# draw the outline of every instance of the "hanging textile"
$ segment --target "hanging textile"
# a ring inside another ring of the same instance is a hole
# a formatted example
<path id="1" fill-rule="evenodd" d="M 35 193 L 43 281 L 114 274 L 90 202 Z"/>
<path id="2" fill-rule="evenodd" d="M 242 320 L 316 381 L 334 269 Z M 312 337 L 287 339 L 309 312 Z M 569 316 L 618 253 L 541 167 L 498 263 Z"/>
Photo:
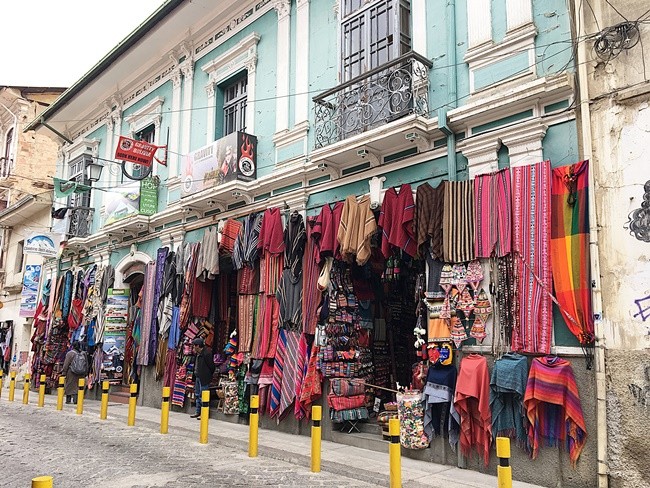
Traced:
<path id="1" fill-rule="evenodd" d="M 370 239 L 376 231 L 377 225 L 374 215 L 370 208 L 370 200 L 368 196 L 363 197 L 357 202 L 356 196 L 352 195 L 346 198 L 342 212 L 337 237 L 340 247 L 341 255 L 344 260 L 349 263 L 353 261 L 355 256 L 358 265 L 363 266 L 371 257 Z"/>
<path id="2" fill-rule="evenodd" d="M 473 181 L 452 182 L 448 181 L 445 185 L 443 227 L 443 241 L 444 261 L 454 263 L 468 262 L 474 259 L 475 251 L 474 229 L 475 223 Z"/>
<path id="3" fill-rule="evenodd" d="M 318 344 L 314 340 L 311 351 L 299 399 L 301 408 L 306 412 L 308 418 L 311 411 L 311 405 L 322 395 L 322 378 L 321 373 L 318 367 L 318 361 L 320 350 Z"/>
<path id="4" fill-rule="evenodd" d="M 136 353 L 136 365 L 147 366 L 150 360 L 150 356 L 149 345 L 152 332 L 151 328 L 153 320 L 153 304 L 155 288 L 156 270 L 156 263 L 150 262 L 145 265 L 145 272 L 142 297 L 142 315 L 140 327 L 140 336 Z"/>
<path id="5" fill-rule="evenodd" d="M 424 257 L 429 253 L 433 259 L 442 259 L 443 255 L 442 248 L 442 231 L 444 211 L 444 181 L 434 188 L 428 183 L 424 183 L 417 188 L 416 193 L 416 205 L 414 223 L 418 252 L 418 257 Z"/>
<path id="6" fill-rule="evenodd" d="M 318 249 L 316 240 L 314 237 L 314 231 L 316 223 L 316 218 L 312 217 L 307 219 L 306 231 L 307 233 L 307 240 L 305 248 L 303 279 L 303 297 L 302 304 L 303 332 L 310 334 L 314 334 L 317 326 L 317 310 L 323 294 L 318 290 L 317 284 L 319 276 L 319 270 L 317 262 Z"/>
<path id="7" fill-rule="evenodd" d="M 549 160 L 532 165 L 514 168 L 513 173 L 514 225 L 513 224 L 515 263 L 517 270 L 517 293 L 520 303 L 519 309 L 520 313 L 518 327 L 513 329 L 512 345 L 514 350 L 521 352 L 549 354 L 551 345 L 552 319 L 550 294 L 551 286 L 550 251 L 550 211 L 551 169 Z"/>
<path id="8" fill-rule="evenodd" d="M 490 404 L 492 415 L 492 432 L 495 437 L 508 437 L 516 440 L 520 447 L 526 447 L 528 423 L 523 402 L 528 378 L 528 365 L 527 358 L 515 353 L 506 353 L 499 359 L 495 361 L 490 384 Z"/>
<path id="9" fill-rule="evenodd" d="M 244 220 L 243 225 L 236 239 L 233 252 L 233 262 L 235 269 L 240 269 L 245 265 L 253 268 L 258 257 L 258 249 L 259 239 L 263 218 L 263 214 L 259 213 L 254 213 L 247 216 Z"/>
<path id="10" fill-rule="evenodd" d="M 263 252 L 275 255 L 283 253 L 285 250 L 283 227 L 281 216 L 281 212 L 279 208 L 269 208 L 264 213 L 261 228 L 259 234 L 258 248 Z"/>
<path id="11" fill-rule="evenodd" d="M 165 264 L 169 249 L 165 247 L 158 249 L 157 252 L 154 295 L 152 304 L 151 331 L 148 345 L 150 357 L 150 364 L 152 364 L 158 347 L 159 327 L 158 314 L 160 303 L 160 299 L 163 291 Z"/>
<path id="12" fill-rule="evenodd" d="M 496 314 L 495 319 L 499 325 L 499 334 L 497 339 L 500 350 L 509 349 L 514 330 L 519 328 L 519 300 L 517 282 L 518 282 L 516 273 L 518 268 L 515 265 L 513 254 L 496 259 L 496 270 L 491 271 L 496 275 L 492 282 L 496 284 L 496 300 L 495 298 Z"/>
<path id="13" fill-rule="evenodd" d="M 297 279 L 301 278 L 303 263 L 303 255 L 305 250 L 306 240 L 306 231 L 302 215 L 295 211 L 291 213 L 284 231 L 284 266 L 291 271 L 291 274 Z"/>
<path id="14" fill-rule="evenodd" d="M 413 224 L 415 213 L 415 204 L 413 198 L 412 190 L 410 184 L 402 184 L 399 189 L 399 194 L 395 188 L 390 188 L 386 190 L 381 208 L 378 225 L 382 230 L 382 236 L 381 249 L 384 256 L 387 260 L 392 254 L 394 249 L 398 249 L 404 252 L 410 256 L 415 257 L 417 250 L 417 242 L 415 237 Z"/>
<path id="15" fill-rule="evenodd" d="M 299 420 L 309 416 L 309 413 L 301 402 L 301 397 L 310 359 L 310 341 L 304 333 L 300 335 L 300 340 L 298 346 L 298 351 L 296 367 L 296 384 L 295 393 L 294 416 Z"/>
<path id="16" fill-rule="evenodd" d="M 272 383 L 271 386 L 269 408 L 269 414 L 272 418 L 277 416 L 280 411 L 280 406 L 282 391 L 282 387 L 283 373 L 285 362 L 287 343 L 287 336 L 285 331 L 281 331 L 278 336 L 277 347 L 273 367 Z"/>
<path id="17" fill-rule="evenodd" d="M 247 353 L 251 351 L 252 342 L 255 318 L 255 313 L 258 297 L 257 295 L 242 295 L 244 294 L 238 296 L 238 311 L 239 315 L 238 326 L 238 334 L 239 338 L 238 347 L 238 352 L 243 352 Z"/>
<path id="18" fill-rule="evenodd" d="M 276 298 L 279 306 L 279 328 L 300 332 L 302 328 L 302 276 L 295 277 L 290 269 L 286 268 L 283 272 L 276 294 Z"/>
<path id="19" fill-rule="evenodd" d="M 589 196 L 588 178 L 589 164 L 587 160 L 572 165 L 553 169 L 551 205 L 551 264 L 555 296 L 566 325 L 583 346 L 594 343 L 594 324 L 591 301 L 590 278 L 589 225 L 588 200 Z"/>
<path id="20" fill-rule="evenodd" d="M 326 204 L 322 207 L 321 211 L 315 221 L 311 235 L 315 242 L 318 250 L 314 255 L 315 261 L 320 264 L 328 257 L 333 257 L 340 260 L 340 248 L 338 238 L 339 226 L 344 205 L 344 202 L 337 202 L 332 206 Z"/>
<path id="21" fill-rule="evenodd" d="M 557 446 L 568 449 L 571 465 L 575 466 L 586 441 L 587 433 L 579 395 L 570 361 L 555 357 L 543 357 L 533 359 L 530 370 L 524 400 L 527 416 L 530 424 L 528 430 L 528 440 L 532 450 L 532 458 L 536 458 L 541 446 Z"/>
<path id="22" fill-rule="evenodd" d="M 410 449 L 424 449 L 428 447 L 430 442 L 428 437 L 425 433 L 424 424 L 424 407 L 422 395 L 419 391 L 414 391 L 410 392 L 400 393 L 396 394 L 398 406 L 398 416 L 400 423 L 400 443 L 402 447 Z"/>
<path id="23" fill-rule="evenodd" d="M 182 291 L 182 296 L 180 304 L 180 326 L 181 330 L 185 330 L 189 321 L 191 313 L 193 286 L 195 281 L 196 259 L 197 254 L 200 244 L 196 243 L 186 243 L 183 249 L 182 255 L 183 259 L 183 266 L 178 268 L 184 272 L 183 284 L 180 288 Z"/>
<path id="24" fill-rule="evenodd" d="M 196 278 L 201 281 L 210 280 L 214 280 L 219 273 L 219 256 L 218 233 L 216 228 L 212 227 L 204 228 L 204 234 L 202 238 L 199 252 L 197 257 L 196 274 Z"/>
<path id="25" fill-rule="evenodd" d="M 489 400 L 490 382 L 486 357 L 475 354 L 470 354 L 462 359 L 456 387 L 454 405 L 460 419 L 460 446 L 461 452 L 465 457 L 470 457 L 471 452 L 474 448 L 487 467 L 489 461 L 490 446 L 492 439 L 492 421 Z"/>
<path id="26" fill-rule="evenodd" d="M 512 214 L 511 175 L 509 169 L 504 169 L 494 173 L 475 176 L 474 181 L 474 195 L 476 224 L 475 231 L 475 258 L 489 258 L 493 256 L 502 257 L 511 252 L 512 238 L 511 224 Z"/>
<path id="27" fill-rule="evenodd" d="M 296 398 L 296 389 L 298 382 L 299 371 L 297 366 L 299 362 L 298 357 L 299 352 L 300 332 L 296 332 L 288 330 L 281 330 L 279 341 L 285 342 L 285 350 L 284 361 L 281 376 L 281 394 L 279 407 L 277 413 L 277 418 L 281 420 L 288 411 L 289 407 Z M 281 335 L 285 335 L 284 339 Z"/>
<path id="28" fill-rule="evenodd" d="M 221 232 L 222 236 L 221 241 L 219 248 L 222 253 L 232 255 L 234 251 L 237 238 L 239 235 L 242 228 L 242 223 L 237 220 L 233 219 L 227 219 L 225 223 Z"/>
<path id="29" fill-rule="evenodd" d="M 455 449 L 459 439 L 459 432 L 460 418 L 454 406 L 454 397 L 456 384 L 457 372 L 455 365 L 443 366 L 429 366 L 423 391 L 424 407 L 424 430 L 429 439 L 437 437 L 443 433 L 447 433 L 450 446 Z"/>

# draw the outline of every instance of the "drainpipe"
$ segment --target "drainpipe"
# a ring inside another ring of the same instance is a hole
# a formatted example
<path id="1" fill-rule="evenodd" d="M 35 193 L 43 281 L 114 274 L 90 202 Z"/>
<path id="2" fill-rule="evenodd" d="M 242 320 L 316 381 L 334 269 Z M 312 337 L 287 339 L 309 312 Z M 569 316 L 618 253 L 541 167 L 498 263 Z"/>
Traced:
<path id="1" fill-rule="evenodd" d="M 447 49 L 446 56 L 448 67 L 447 100 L 447 105 L 438 111 L 438 123 L 439 127 L 447 136 L 448 177 L 450 181 L 457 181 L 456 145 L 456 141 L 454 131 L 447 125 L 447 113 L 450 108 L 452 109 L 457 107 L 457 90 L 456 51 L 456 17 L 455 0 L 447 0 L 446 8 L 447 20 Z"/>
<path id="2" fill-rule="evenodd" d="M 599 258 L 597 217 L 595 197 L 595 178 L 593 165 L 589 169 L 589 185 L 591 196 L 589 201 L 590 241 L 590 250 L 592 286 L 592 303 L 595 320 L 595 330 L 596 342 L 594 354 L 594 364 L 596 380 L 596 387 L 597 405 L 596 418 L 597 432 L 598 488 L 608 488 L 608 466 L 607 462 L 608 440 L 606 407 L 605 340 L 602 319 L 602 302 Z M 587 65 L 588 59 L 586 41 L 578 41 L 577 58 L 580 117 L 582 146 L 583 155 L 584 159 L 591 159 L 592 151 L 592 132 L 590 114 Z M 586 39 L 584 9 L 578 1 L 573 0 L 575 39 Z"/>

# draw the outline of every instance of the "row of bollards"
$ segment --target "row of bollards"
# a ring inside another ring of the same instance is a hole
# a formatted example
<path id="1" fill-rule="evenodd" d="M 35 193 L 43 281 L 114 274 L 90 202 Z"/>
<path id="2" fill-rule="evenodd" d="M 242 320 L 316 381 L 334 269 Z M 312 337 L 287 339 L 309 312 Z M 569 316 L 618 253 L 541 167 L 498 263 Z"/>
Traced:
<path id="1" fill-rule="evenodd" d="M 401 488 L 401 459 L 400 428 L 399 419 L 389 419 L 389 458 L 390 488 Z M 512 469 L 509 463 L 510 453 L 510 438 L 498 437 L 496 441 L 497 455 L 500 461 L 498 468 L 498 488 L 512 488 Z M 321 433 L 322 407 L 315 404 L 312 408 L 311 446 L 311 471 L 317 473 L 321 471 Z M 258 456 L 259 416 L 259 395 L 251 395 L 250 400 L 249 427 L 249 442 L 248 455 L 253 458 Z M 208 436 L 210 401 L 210 393 L 208 389 L 201 394 L 202 405 L 200 415 L 200 424 L 199 443 L 208 444 Z M 168 434 L 171 392 L 170 387 L 164 387 L 162 393 L 160 434 Z M 128 408 L 127 426 L 135 426 L 138 384 L 131 384 Z M 108 408 L 109 382 L 104 380 L 102 388 L 100 419 L 106 421 Z M 85 380 L 80 378 L 78 385 L 77 415 L 83 414 Z M 32 488 L 52 488 L 52 477 L 43 476 L 32 479 Z M 59 377 L 56 410 L 62 410 L 64 393 L 64 377 Z M 40 376 L 38 407 L 44 407 L 45 384 L 46 376 Z M 29 404 L 30 375 L 26 374 L 24 379 L 23 404 Z M 13 402 L 15 394 L 16 372 L 10 373 L 9 401 Z M 2 390 L 3 376 L 0 370 L 0 395 Z"/>

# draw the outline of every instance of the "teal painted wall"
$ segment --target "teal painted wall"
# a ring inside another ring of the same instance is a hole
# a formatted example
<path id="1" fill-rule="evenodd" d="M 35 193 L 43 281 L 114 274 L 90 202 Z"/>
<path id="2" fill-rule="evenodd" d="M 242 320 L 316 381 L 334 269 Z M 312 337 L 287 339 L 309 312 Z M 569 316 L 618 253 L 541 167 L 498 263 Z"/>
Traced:
<path id="1" fill-rule="evenodd" d="M 248 35 L 254 32 L 261 36 L 257 47 L 258 59 L 256 69 L 255 104 L 255 112 L 254 127 L 247 126 L 247 131 L 258 137 L 258 178 L 271 172 L 274 166 L 274 148 L 272 137 L 275 131 L 275 105 L 277 42 L 277 14 L 273 9 L 220 45 L 209 51 L 202 52 L 200 57 L 195 63 L 193 86 L 192 106 L 196 108 L 207 106 L 207 94 L 205 88 L 208 81 L 208 75 L 201 70 L 201 66 L 224 53 Z M 216 109 L 212 108 L 204 110 L 192 110 L 191 115 L 191 127 L 190 150 L 194 150 L 205 145 L 207 140 L 206 127 L 207 117 L 206 110 L 218 113 Z"/>
<path id="2" fill-rule="evenodd" d="M 110 264 L 115 267 L 121 260 L 129 254 L 130 250 L 130 245 L 125 247 L 119 248 L 112 251 L 111 252 L 109 260 Z"/>
<path id="3" fill-rule="evenodd" d="M 501 42 L 505 37 L 507 30 L 507 15 L 506 0 L 491 0 L 492 37 L 492 40 L 497 43 Z"/>
<path id="4" fill-rule="evenodd" d="M 338 85 L 338 22 L 333 9 L 334 4 L 333 0 L 321 0 L 316 2 L 311 2 L 309 9 L 310 22 L 309 35 L 309 99 L 321 92 Z M 314 146 L 314 129 L 308 132 L 308 147 L 310 151 Z M 314 116 L 313 103 L 310 102 L 309 118 L 312 129 L 314 125 Z"/>
<path id="5" fill-rule="evenodd" d="M 205 228 L 200 228 L 202 229 L 198 229 L 187 232 L 183 240 L 185 242 L 193 243 L 194 242 L 198 242 L 202 239 L 205 232 Z"/>
<path id="6" fill-rule="evenodd" d="M 553 167 L 565 166 L 579 162 L 577 125 L 574 119 L 560 124 L 549 126 L 543 141 L 543 155 L 545 160 L 550 160 Z"/>
<path id="7" fill-rule="evenodd" d="M 151 240 L 142 242 L 138 242 L 137 246 L 138 250 L 145 253 L 150 256 L 152 260 L 155 260 L 157 251 L 162 245 L 161 240 L 157 238 Z"/>
<path id="8" fill-rule="evenodd" d="M 93 190 L 91 197 L 91 204 L 96 209 L 93 217 L 92 230 L 94 234 L 101 226 L 101 216 L 99 210 L 103 204 L 105 192 L 100 190 Z M 103 158 L 106 142 L 107 130 L 106 125 L 102 125 L 94 131 L 85 137 L 89 139 L 97 139 L 100 141 L 98 149 L 98 155 Z M 104 161 L 100 161 L 105 165 L 100 179 L 97 183 L 93 184 L 94 188 L 107 188 L 110 171 L 110 167 L 114 164 Z"/>
<path id="9" fill-rule="evenodd" d="M 290 29 L 291 34 L 290 45 L 290 53 L 289 88 L 288 108 L 289 108 L 288 126 L 290 129 L 294 127 L 295 123 L 295 102 L 296 100 L 294 95 L 296 92 L 296 73 L 299 68 L 297 65 L 296 52 L 296 46 L 297 38 L 296 34 L 297 22 L 297 4 L 295 0 L 291 0 Z"/>
<path id="10" fill-rule="evenodd" d="M 571 60 L 572 48 L 569 12 L 565 0 L 533 0 L 533 21 L 537 28 L 538 34 L 535 40 L 536 50 L 536 68 L 539 76 L 560 72 L 565 69 L 573 71 L 573 64 Z"/>
<path id="11" fill-rule="evenodd" d="M 476 91 L 516 75 L 526 73 L 529 68 L 529 56 L 527 52 L 522 52 L 506 57 L 485 67 L 474 70 L 474 86 Z"/>

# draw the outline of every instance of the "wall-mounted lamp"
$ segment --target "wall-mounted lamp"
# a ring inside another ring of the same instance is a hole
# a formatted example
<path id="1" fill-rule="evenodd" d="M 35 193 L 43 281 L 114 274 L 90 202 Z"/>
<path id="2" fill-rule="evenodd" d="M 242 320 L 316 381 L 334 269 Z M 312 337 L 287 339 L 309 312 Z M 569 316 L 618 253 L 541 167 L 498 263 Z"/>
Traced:
<path id="1" fill-rule="evenodd" d="M 94 161 L 88 163 L 86 167 L 86 177 L 90 182 L 95 183 L 100 179 L 104 165 Z"/>

